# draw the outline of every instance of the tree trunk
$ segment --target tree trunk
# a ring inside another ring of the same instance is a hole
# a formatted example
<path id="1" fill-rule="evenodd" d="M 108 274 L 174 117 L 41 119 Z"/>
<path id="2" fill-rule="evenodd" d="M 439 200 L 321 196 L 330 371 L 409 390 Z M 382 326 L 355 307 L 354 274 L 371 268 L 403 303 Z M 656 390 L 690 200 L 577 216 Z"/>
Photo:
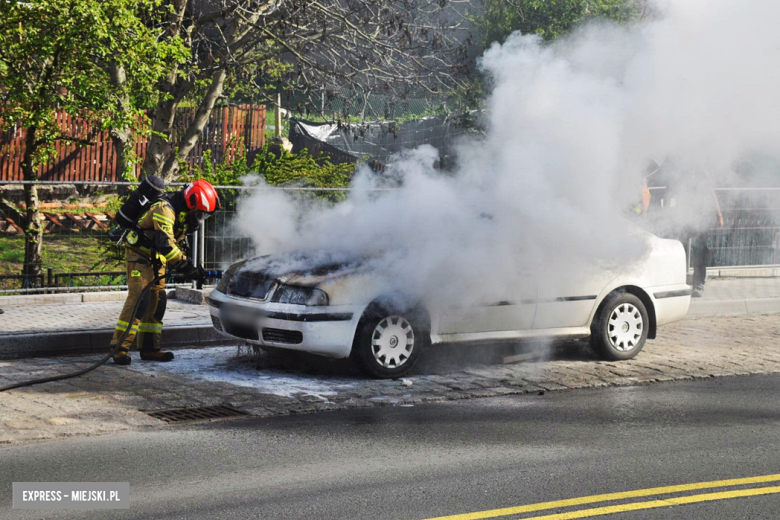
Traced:
<path id="1" fill-rule="evenodd" d="M 117 162 L 116 176 L 117 180 L 127 180 L 131 181 L 135 179 L 135 157 L 132 139 L 132 133 L 128 127 L 111 129 L 110 134 L 116 152 Z M 126 84 L 126 72 L 124 67 L 114 62 L 110 66 L 110 73 L 112 84 L 116 89 L 121 109 L 127 115 L 131 110 L 131 103 Z"/>
<path id="2" fill-rule="evenodd" d="M 151 175 L 160 175 L 163 166 L 170 152 L 170 138 L 172 133 L 177 107 L 183 98 L 194 85 L 184 86 L 179 75 L 179 65 L 174 61 L 167 75 L 160 85 L 160 90 L 163 95 L 152 113 L 152 134 L 147 144 L 146 154 L 141 173 L 141 178 Z M 182 32 L 182 24 L 189 0 L 172 0 L 163 38 L 187 37 Z"/>
<path id="3" fill-rule="evenodd" d="M 33 184 L 24 184 L 24 191 L 26 208 L 25 249 L 24 263 L 22 273 L 25 277 L 23 287 L 31 287 L 35 285 L 39 274 L 41 273 L 42 257 L 43 230 L 38 198 L 37 185 Z M 37 129 L 28 127 L 25 139 L 25 149 L 22 164 L 23 177 L 25 181 L 38 181 L 37 166 L 34 159 L 37 148 L 36 139 Z"/>
<path id="4" fill-rule="evenodd" d="M 112 129 L 110 133 L 111 139 L 116 152 L 117 161 L 116 176 L 118 181 L 135 181 L 135 156 L 131 132 L 126 128 L 121 129 Z"/>
<path id="5" fill-rule="evenodd" d="M 170 152 L 170 147 L 169 140 L 172 133 L 176 110 L 178 103 L 175 99 L 167 99 L 159 102 L 153 113 L 153 133 L 150 138 L 147 147 L 146 156 L 143 164 L 142 177 L 150 175 L 160 175 L 166 160 Z"/>
<path id="6" fill-rule="evenodd" d="M 219 69 L 212 74 L 212 81 L 206 94 L 200 104 L 193 120 L 187 129 L 184 136 L 179 142 L 176 149 L 171 152 L 166 161 L 162 169 L 162 173 L 163 179 L 167 182 L 171 181 L 179 173 L 179 163 L 187 159 L 189 155 L 197 143 L 209 119 L 217 99 L 221 96 L 227 74 L 226 69 Z"/>

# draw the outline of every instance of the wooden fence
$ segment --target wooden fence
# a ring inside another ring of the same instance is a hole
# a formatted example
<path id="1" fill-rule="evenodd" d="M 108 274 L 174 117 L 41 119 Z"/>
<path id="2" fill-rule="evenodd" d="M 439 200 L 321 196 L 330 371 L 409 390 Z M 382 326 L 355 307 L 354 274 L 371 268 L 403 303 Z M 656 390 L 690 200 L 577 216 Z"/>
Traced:
<path id="1" fill-rule="evenodd" d="M 40 180 L 55 181 L 119 181 L 116 170 L 116 152 L 107 131 L 101 131 L 92 137 L 90 125 L 81 118 L 59 111 L 55 116 L 67 135 L 83 139 L 89 138 L 94 144 L 83 145 L 60 142 L 56 144 L 57 156 L 39 167 Z M 211 160 L 215 164 L 233 159 L 240 146 L 245 146 L 247 153 L 251 154 L 263 147 L 265 142 L 266 108 L 261 105 L 236 105 L 215 108 L 189 160 L 191 165 L 201 164 L 204 150 L 212 150 Z M 21 162 L 24 150 L 24 128 L 12 127 L 0 133 L 0 181 L 22 180 Z M 184 108 L 178 111 L 171 141 L 172 148 L 179 139 L 194 116 L 196 109 Z M 147 138 L 141 137 L 136 140 L 135 154 L 140 160 L 135 169 L 136 178 L 141 170 L 141 164 L 146 153 Z"/>

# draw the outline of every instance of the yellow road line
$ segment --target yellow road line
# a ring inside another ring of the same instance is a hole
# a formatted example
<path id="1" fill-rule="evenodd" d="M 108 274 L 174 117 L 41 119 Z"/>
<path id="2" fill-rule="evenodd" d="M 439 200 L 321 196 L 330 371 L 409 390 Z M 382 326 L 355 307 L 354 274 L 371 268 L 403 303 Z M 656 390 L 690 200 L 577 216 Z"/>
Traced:
<path id="1" fill-rule="evenodd" d="M 756 488 L 710 493 L 649 501 L 601 507 L 570 512 L 532 517 L 523 520 L 570 520 L 633 511 L 689 504 L 728 499 L 780 493 L 780 486 L 773 486 L 769 487 Z"/>
<path id="2" fill-rule="evenodd" d="M 780 474 L 773 474 L 769 475 L 686 484 L 660 487 L 588 496 L 526 505 L 432 518 L 427 520 L 477 520 L 558 508 L 641 497 L 721 487 L 755 484 L 780 481 Z"/>

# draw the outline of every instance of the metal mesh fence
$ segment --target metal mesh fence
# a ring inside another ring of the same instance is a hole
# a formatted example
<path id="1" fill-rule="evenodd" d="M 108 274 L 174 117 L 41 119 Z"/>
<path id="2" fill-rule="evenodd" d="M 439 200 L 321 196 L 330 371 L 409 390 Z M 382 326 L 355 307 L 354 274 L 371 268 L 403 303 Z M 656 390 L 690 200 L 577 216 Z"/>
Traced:
<path id="1" fill-rule="evenodd" d="M 368 93 L 360 90 L 344 89 L 327 89 L 313 92 L 308 94 L 300 93 L 293 94 L 283 93 L 282 98 L 282 105 L 296 115 L 307 117 L 321 116 L 332 120 L 353 118 L 375 120 L 401 119 L 432 114 L 445 111 L 447 98 L 440 96 L 410 96 L 405 99 L 399 99 L 398 95 Z"/>
<path id="2" fill-rule="evenodd" d="M 709 265 L 718 267 L 748 265 L 771 265 L 780 263 L 780 210 L 756 210 L 748 211 L 740 209 L 724 210 L 724 229 L 713 228 L 709 230 L 707 240 L 710 251 Z"/>
<path id="3" fill-rule="evenodd" d="M 121 258 L 110 254 L 110 241 L 107 236 L 113 214 L 106 206 L 73 202 L 67 207 L 46 207 L 44 211 L 46 233 L 43 242 L 43 263 L 40 275 L 28 280 L 21 276 L 24 258 L 24 239 L 21 207 L 0 209 L 0 294 L 11 294 L 116 289 L 126 289 L 125 268 Z M 780 189 L 716 189 L 724 217 L 724 228 L 710 228 L 707 233 L 710 252 L 709 265 L 718 267 L 780 264 Z M 302 196 L 323 197 L 335 191 L 350 191 L 345 189 L 307 188 L 248 188 L 218 187 L 223 198 L 237 201 L 205 221 L 201 232 L 191 238 L 191 254 L 206 270 L 219 270 L 234 262 L 258 253 L 249 239 L 239 233 L 233 224 L 237 215 L 235 206 L 242 203 L 241 195 L 255 189 L 280 189 L 298 193 Z M 121 183 L 102 183 L 100 188 L 107 192 Z"/>
<path id="4" fill-rule="evenodd" d="M 119 190 L 133 184 L 106 182 L 99 183 L 81 182 L 73 183 L 83 192 L 80 198 L 72 190 L 68 190 L 68 202 L 41 202 L 42 222 L 44 230 L 41 272 L 34 276 L 23 276 L 25 243 L 24 228 L 25 211 L 21 200 L 22 181 L 0 182 L 6 197 L 0 207 L 0 295 L 109 290 L 122 290 L 128 288 L 122 248 L 117 248 L 108 236 L 108 232 L 113 226 L 114 212 L 107 208 L 116 206 Z M 234 202 L 204 221 L 201 231 L 188 237 L 189 247 L 188 255 L 207 270 L 219 270 L 254 253 L 250 239 L 239 235 L 233 225 L 236 213 Z M 222 200 L 235 201 L 238 196 L 254 189 L 281 189 L 315 196 L 344 190 L 293 187 L 285 188 L 245 188 L 218 186 Z M 179 285 L 183 281 L 171 276 L 168 280 L 168 284 Z M 41 185 L 50 187 L 62 185 L 41 181 Z M 168 183 L 172 189 L 180 187 L 184 183 Z M 17 193 L 13 193 L 10 187 L 17 187 Z M 216 277 L 208 280 L 213 283 Z"/>
<path id="5" fill-rule="evenodd" d="M 205 270 L 219 270 L 232 263 L 246 258 L 253 253 L 253 247 L 251 241 L 247 237 L 241 236 L 237 233 L 233 224 L 236 215 L 236 211 L 221 211 L 204 221 L 202 228 L 205 244 L 202 264 Z"/>
<path id="6" fill-rule="evenodd" d="M 780 264 L 780 188 L 715 188 L 724 223 L 722 228 L 713 226 L 706 229 L 709 267 L 755 266 Z M 665 187 L 652 188 L 654 201 L 663 200 Z M 650 214 L 664 211 L 655 202 Z"/>
<path id="7" fill-rule="evenodd" d="M 780 188 L 750 189 L 722 188 L 716 190 L 724 218 L 724 228 L 714 227 L 706 230 L 708 245 L 710 251 L 708 265 L 712 267 L 730 267 L 780 264 Z M 245 258 L 254 252 L 251 242 L 247 238 L 238 235 L 232 223 L 236 215 L 236 211 L 223 211 L 206 221 L 204 267 L 208 269 L 220 269 L 231 263 Z M 664 188 L 658 188 L 654 196 L 658 200 Z M 312 192 L 325 191 L 314 188 Z"/>

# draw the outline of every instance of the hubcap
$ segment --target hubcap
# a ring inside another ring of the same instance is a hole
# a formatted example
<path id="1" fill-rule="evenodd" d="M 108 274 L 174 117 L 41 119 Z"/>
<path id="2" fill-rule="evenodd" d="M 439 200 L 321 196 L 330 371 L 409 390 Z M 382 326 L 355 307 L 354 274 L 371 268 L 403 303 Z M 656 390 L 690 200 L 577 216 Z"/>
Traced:
<path id="1" fill-rule="evenodd" d="M 610 314 L 608 325 L 608 334 L 611 345 L 617 350 L 626 352 L 635 348 L 638 344 L 642 336 L 643 328 L 643 322 L 642 315 L 636 307 L 627 303 L 623 303 L 614 308 Z"/>
<path id="2" fill-rule="evenodd" d="M 408 361 L 414 348 L 414 333 L 411 324 L 401 316 L 389 316 L 378 323 L 372 334 L 372 352 L 377 363 L 385 368 L 395 368 L 399 367 Z"/>

